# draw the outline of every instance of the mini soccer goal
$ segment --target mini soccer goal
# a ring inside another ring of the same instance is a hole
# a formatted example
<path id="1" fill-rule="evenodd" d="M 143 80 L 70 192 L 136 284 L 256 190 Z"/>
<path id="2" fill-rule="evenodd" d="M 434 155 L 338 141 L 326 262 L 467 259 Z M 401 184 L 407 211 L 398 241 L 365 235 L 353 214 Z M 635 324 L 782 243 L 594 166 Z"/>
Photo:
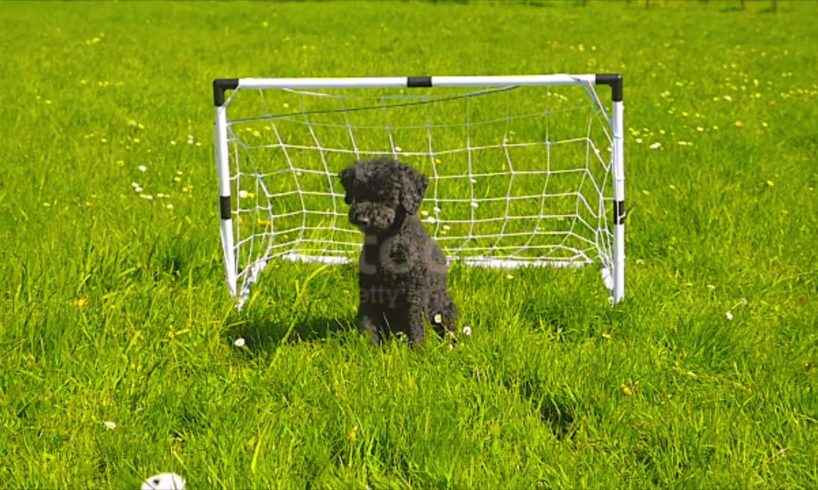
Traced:
<path id="1" fill-rule="evenodd" d="M 355 260 L 364 236 L 349 223 L 338 173 L 356 161 L 388 157 L 410 164 L 429 177 L 429 185 L 419 215 L 451 261 L 473 266 L 504 268 L 551 266 L 570 267 L 598 264 L 613 304 L 623 299 L 625 281 L 623 102 L 622 76 L 616 74 L 346 78 L 267 78 L 217 79 L 213 84 L 215 107 L 215 151 L 221 202 L 221 234 L 228 289 L 241 306 L 271 260 L 284 260 L 340 264 Z M 602 85 L 611 87 L 610 103 L 605 103 L 596 91 Z"/>

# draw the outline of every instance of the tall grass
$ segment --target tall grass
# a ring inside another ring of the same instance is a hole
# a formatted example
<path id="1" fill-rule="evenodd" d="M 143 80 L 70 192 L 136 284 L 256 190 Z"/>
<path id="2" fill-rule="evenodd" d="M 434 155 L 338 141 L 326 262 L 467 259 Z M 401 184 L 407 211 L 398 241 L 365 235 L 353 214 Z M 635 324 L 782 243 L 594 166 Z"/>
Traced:
<path id="1" fill-rule="evenodd" d="M 669 3 L 655 6 L 590 2 L 582 9 L 558 2 L 534 9 L 516 4 L 324 3 L 269 4 L 198 3 L 92 4 L 5 3 L 0 6 L 0 131 L 4 156 L 0 168 L 0 236 L 5 251 L 0 282 L 0 481 L 9 488 L 131 487 L 150 474 L 175 470 L 194 487 L 526 488 L 531 487 L 815 487 L 818 429 L 818 290 L 815 107 L 816 7 L 811 2 L 784 4 L 774 16 L 749 1 L 745 12 L 720 8 L 728 4 Z M 453 346 L 433 340 L 417 352 L 397 342 L 376 349 L 354 332 L 355 268 L 272 264 L 246 314 L 236 315 L 223 283 L 212 147 L 211 78 L 234 76 L 348 76 L 620 71 L 626 75 L 628 190 L 628 297 L 611 310 L 595 269 L 495 271 L 454 267 L 450 286 L 473 333 Z"/>

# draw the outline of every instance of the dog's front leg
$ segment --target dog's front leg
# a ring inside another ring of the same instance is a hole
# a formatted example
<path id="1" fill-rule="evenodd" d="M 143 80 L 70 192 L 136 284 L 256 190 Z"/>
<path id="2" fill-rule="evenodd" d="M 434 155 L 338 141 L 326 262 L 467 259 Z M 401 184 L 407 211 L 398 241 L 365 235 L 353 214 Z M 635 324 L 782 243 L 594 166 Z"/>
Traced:
<path id="1" fill-rule="evenodd" d="M 358 320 L 359 329 L 376 345 L 380 345 L 382 341 L 379 327 L 375 320 L 364 310 L 359 311 Z"/>
<path id="2" fill-rule="evenodd" d="M 419 302 L 411 302 L 408 309 L 408 320 L 410 343 L 414 346 L 418 346 L 423 343 L 425 336 L 425 325 L 424 310 L 422 306 Z"/>

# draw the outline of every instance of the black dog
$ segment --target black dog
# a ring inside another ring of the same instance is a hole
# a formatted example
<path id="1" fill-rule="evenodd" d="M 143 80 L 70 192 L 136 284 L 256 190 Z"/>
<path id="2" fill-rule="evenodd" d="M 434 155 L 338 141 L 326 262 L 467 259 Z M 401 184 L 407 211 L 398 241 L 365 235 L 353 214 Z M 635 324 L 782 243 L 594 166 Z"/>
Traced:
<path id="1" fill-rule="evenodd" d="M 359 282 L 360 289 L 359 326 L 376 343 L 380 343 L 387 332 L 407 334 L 411 343 L 417 345 L 423 342 L 426 321 L 430 322 L 440 336 L 454 328 L 458 310 L 446 291 L 447 275 L 447 263 L 443 252 L 429 235 L 417 215 L 418 210 L 428 184 L 427 178 L 406 164 L 390 159 L 358 162 L 339 174 L 346 193 L 345 202 L 350 205 L 349 218 L 365 235 L 360 261 Z"/>

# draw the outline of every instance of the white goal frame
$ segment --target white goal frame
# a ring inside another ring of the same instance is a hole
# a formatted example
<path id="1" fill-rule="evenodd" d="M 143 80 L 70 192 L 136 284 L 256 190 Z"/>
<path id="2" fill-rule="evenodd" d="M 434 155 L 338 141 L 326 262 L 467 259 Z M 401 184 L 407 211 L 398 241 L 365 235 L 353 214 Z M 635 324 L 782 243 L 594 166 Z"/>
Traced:
<path id="1" fill-rule="evenodd" d="M 610 127 L 611 139 L 612 208 L 613 236 L 612 271 L 602 272 L 609 275 L 605 280 L 610 291 L 612 304 L 618 304 L 625 297 L 625 177 L 623 77 L 619 74 L 550 74 L 544 75 L 486 76 L 425 76 L 393 77 L 339 78 L 255 78 L 217 79 L 213 81 L 213 90 L 215 110 L 215 161 L 217 166 L 220 198 L 221 236 L 227 284 L 231 296 L 240 297 L 239 306 L 243 303 L 248 292 L 239 287 L 238 280 L 237 257 L 238 251 L 235 245 L 233 214 L 231 199 L 230 151 L 228 144 L 228 120 L 226 98 L 226 91 L 242 89 L 384 89 L 388 88 L 403 89 L 418 87 L 436 87 L 461 88 L 465 87 L 486 88 L 512 86 L 559 86 L 570 85 L 588 87 L 603 85 L 611 87 Z M 331 257 L 327 262 L 339 263 L 338 258 Z M 496 267 L 509 267 L 508 264 L 498 263 Z"/>

